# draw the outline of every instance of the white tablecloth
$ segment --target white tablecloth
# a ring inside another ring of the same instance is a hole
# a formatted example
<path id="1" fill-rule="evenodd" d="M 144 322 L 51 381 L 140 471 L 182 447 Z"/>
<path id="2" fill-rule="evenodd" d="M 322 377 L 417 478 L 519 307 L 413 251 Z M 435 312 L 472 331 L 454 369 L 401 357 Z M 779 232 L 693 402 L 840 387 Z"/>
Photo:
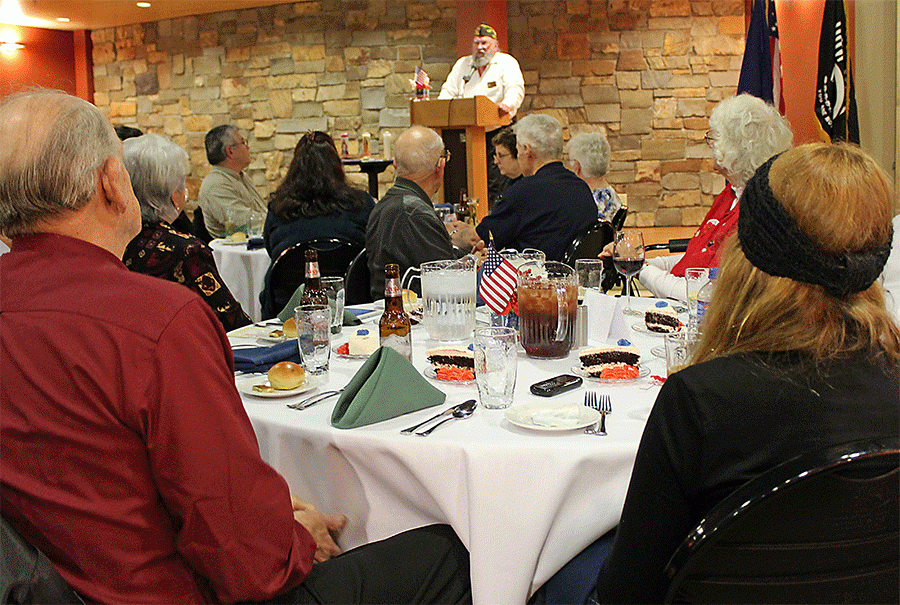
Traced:
<path id="1" fill-rule="evenodd" d="M 233 295 L 253 321 L 259 321 L 261 317 L 261 306 L 259 300 L 259 295 L 263 287 L 264 278 L 270 264 L 270 259 L 264 247 L 248 251 L 245 244 L 228 244 L 218 238 L 210 243 L 217 268 L 222 279 Z"/>
<path id="2" fill-rule="evenodd" d="M 520 428 L 506 420 L 504 410 L 477 409 L 470 419 L 449 421 L 426 438 L 402 435 L 399 431 L 459 402 L 477 397 L 476 385 L 464 386 L 431 381 L 448 394 L 444 405 L 358 429 L 340 430 L 329 425 L 335 398 L 301 412 L 285 406 L 303 396 L 267 400 L 245 395 L 244 402 L 258 437 L 262 456 L 285 477 L 293 493 L 314 503 L 320 510 L 346 513 L 350 521 L 339 543 L 346 549 L 430 523 L 449 523 L 470 551 L 473 598 L 479 604 L 521 603 L 569 559 L 617 524 L 641 433 L 658 390 L 649 377 L 631 383 L 611 386 L 586 380 L 584 387 L 548 400 L 531 395 L 529 385 L 561 373 L 571 373 L 578 360 L 575 353 L 562 360 L 532 360 L 520 352 L 514 405 L 543 401 L 582 402 L 586 388 L 611 395 L 614 413 L 607 418 L 608 437 L 586 435 L 581 431 L 545 432 Z M 629 329 L 639 318 L 623 320 L 618 310 L 611 331 L 611 343 L 624 335 L 641 349 L 642 361 L 654 374 L 665 375 L 665 362 L 651 354 L 650 349 L 663 344 L 662 338 Z M 363 363 L 332 356 L 328 382 L 321 390 L 343 387 Z M 419 326 L 414 329 L 414 366 L 425 368 L 425 350 L 436 345 Z M 633 300 L 635 308 L 646 308 L 653 299 Z M 344 342 L 334 335 L 333 345 Z"/>

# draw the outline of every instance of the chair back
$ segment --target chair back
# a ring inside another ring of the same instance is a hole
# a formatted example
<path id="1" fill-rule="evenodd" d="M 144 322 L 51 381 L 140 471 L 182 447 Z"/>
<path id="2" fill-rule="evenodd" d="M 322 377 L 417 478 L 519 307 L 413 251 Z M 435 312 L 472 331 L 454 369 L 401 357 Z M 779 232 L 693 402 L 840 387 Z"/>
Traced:
<path id="1" fill-rule="evenodd" d="M 64 580 L 44 554 L 21 536 L 4 517 L 0 517 L 0 603 L 7 604 L 58 603 L 84 603 Z"/>
<path id="2" fill-rule="evenodd" d="M 341 238 L 317 238 L 296 244 L 284 250 L 273 261 L 266 286 L 266 300 L 263 300 L 263 314 L 272 316 L 283 308 L 300 285 L 304 283 L 305 271 L 305 253 L 307 249 L 317 249 L 320 274 L 324 276 L 344 277 L 349 265 L 363 247 L 358 244 Z"/>
<path id="3" fill-rule="evenodd" d="M 598 220 L 586 230 L 577 235 L 567 249 L 563 257 L 563 263 L 574 267 L 575 260 L 589 258 L 596 259 L 605 246 L 609 243 L 613 241 L 615 231 L 610 221 Z"/>
<path id="4" fill-rule="evenodd" d="M 665 570 L 672 581 L 665 601 L 671 603 L 900 603 L 900 548 L 898 496 L 900 492 L 900 439 L 894 437 L 853 442 L 798 456 L 752 479 L 716 506 L 676 551 Z"/>
<path id="5" fill-rule="evenodd" d="M 345 305 L 361 304 L 373 302 L 370 289 L 370 271 L 368 266 L 366 249 L 364 247 L 353 260 L 347 270 L 345 278 Z"/>
<path id="6" fill-rule="evenodd" d="M 206 227 L 202 209 L 198 206 L 194 211 L 192 222 L 192 231 L 194 236 L 200 239 L 205 243 L 211 242 L 213 238 Z"/>

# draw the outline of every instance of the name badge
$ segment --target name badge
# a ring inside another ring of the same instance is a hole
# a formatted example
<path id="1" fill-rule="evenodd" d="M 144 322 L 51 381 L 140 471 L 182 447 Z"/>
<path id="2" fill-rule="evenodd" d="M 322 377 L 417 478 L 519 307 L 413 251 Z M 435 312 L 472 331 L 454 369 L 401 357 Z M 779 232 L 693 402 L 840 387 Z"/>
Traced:
<path id="1" fill-rule="evenodd" d="M 487 88 L 493 88 L 497 86 L 497 82 L 495 81 L 491 81 L 487 83 Z"/>

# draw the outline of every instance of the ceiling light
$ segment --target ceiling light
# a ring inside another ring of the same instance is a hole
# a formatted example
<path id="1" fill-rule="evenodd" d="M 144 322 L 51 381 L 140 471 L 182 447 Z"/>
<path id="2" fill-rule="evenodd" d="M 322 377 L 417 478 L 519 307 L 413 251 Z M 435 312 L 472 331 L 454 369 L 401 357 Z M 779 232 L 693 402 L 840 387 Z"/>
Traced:
<path id="1" fill-rule="evenodd" d="M 24 48 L 24 45 L 20 43 L 4 42 L 0 44 L 0 51 L 8 54 Z"/>
<path id="2" fill-rule="evenodd" d="M 70 21 L 70 19 L 65 17 L 57 17 L 55 20 L 58 22 L 65 23 L 69 23 Z"/>
<path id="3" fill-rule="evenodd" d="M 151 7 L 151 3 L 149 2 L 137 2 L 136 5 L 141 8 L 147 8 Z"/>

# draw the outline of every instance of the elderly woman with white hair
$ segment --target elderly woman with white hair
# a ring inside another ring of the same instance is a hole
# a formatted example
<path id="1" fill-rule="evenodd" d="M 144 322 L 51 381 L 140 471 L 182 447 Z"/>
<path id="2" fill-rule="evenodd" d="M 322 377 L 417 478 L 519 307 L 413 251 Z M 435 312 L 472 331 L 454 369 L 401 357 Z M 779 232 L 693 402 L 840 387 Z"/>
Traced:
<path id="1" fill-rule="evenodd" d="M 718 266 L 723 243 L 735 232 L 738 221 L 738 201 L 746 183 L 758 168 L 771 157 L 790 148 L 793 136 L 788 123 L 772 106 L 753 96 L 743 94 L 722 100 L 712 111 L 706 140 L 712 151 L 716 172 L 728 179 L 725 188 L 716 198 L 702 223 L 689 242 L 686 252 L 682 255 L 671 255 L 650 259 L 640 272 L 639 279 L 656 297 L 685 298 L 684 269 L 695 267 L 706 268 Z"/>
<path id="2" fill-rule="evenodd" d="M 587 132 L 574 135 L 570 140 L 567 146 L 567 151 L 572 171 L 589 185 L 598 208 L 598 218 L 604 220 L 611 221 L 622 204 L 621 200 L 606 178 L 610 159 L 611 151 L 608 140 L 603 134 L 596 132 Z"/>
<path id="3" fill-rule="evenodd" d="M 189 157 L 182 148 L 155 133 L 123 140 L 123 159 L 141 208 L 142 230 L 128 245 L 123 257 L 124 263 L 130 270 L 183 284 L 201 296 L 216 314 L 226 331 L 247 325 L 252 322 L 219 277 L 210 247 L 197 238 L 174 230 L 169 223 L 177 217 L 187 198 L 186 179 Z"/>

